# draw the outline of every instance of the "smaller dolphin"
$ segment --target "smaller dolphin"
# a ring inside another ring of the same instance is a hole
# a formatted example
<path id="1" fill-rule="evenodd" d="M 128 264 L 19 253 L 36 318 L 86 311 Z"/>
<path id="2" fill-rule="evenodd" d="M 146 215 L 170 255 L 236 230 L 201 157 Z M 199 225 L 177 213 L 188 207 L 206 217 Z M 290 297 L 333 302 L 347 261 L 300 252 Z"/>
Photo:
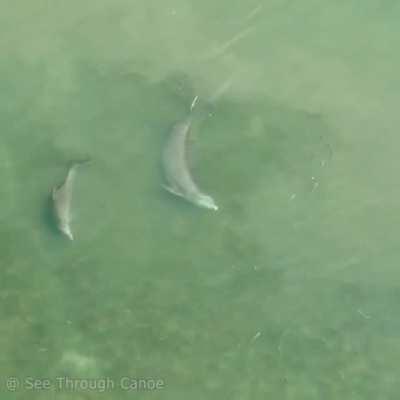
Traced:
<path id="1" fill-rule="evenodd" d="M 192 177 L 187 163 L 186 148 L 186 144 L 192 121 L 192 117 L 190 114 L 187 118 L 174 125 L 164 148 L 162 160 L 166 183 L 163 187 L 168 191 L 175 195 L 183 197 L 188 201 L 198 206 L 213 210 L 218 210 L 218 206 L 212 197 L 202 192 L 197 186 Z M 191 112 L 197 100 L 197 95 L 191 104 Z"/>
<path id="2" fill-rule="evenodd" d="M 53 187 L 52 192 L 53 208 L 55 217 L 57 221 L 57 226 L 61 233 L 65 235 L 68 239 L 72 240 L 74 239 L 70 224 L 71 218 L 71 212 L 72 192 L 73 182 L 75 178 L 77 167 L 81 165 L 90 161 L 88 158 L 87 160 L 71 163 L 66 177 L 63 183 L 58 187 Z"/>

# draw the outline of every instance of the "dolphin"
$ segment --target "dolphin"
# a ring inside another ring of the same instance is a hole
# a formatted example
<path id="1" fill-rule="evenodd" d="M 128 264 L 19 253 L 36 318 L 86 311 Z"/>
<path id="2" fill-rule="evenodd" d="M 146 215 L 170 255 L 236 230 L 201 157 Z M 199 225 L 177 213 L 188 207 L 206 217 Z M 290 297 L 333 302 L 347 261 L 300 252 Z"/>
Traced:
<path id="1" fill-rule="evenodd" d="M 73 184 L 78 166 L 83 164 L 89 162 L 89 160 L 85 160 L 72 163 L 71 164 L 68 170 L 67 175 L 63 183 L 59 186 L 52 189 L 52 193 L 53 209 L 55 217 L 57 221 L 57 226 L 61 233 L 71 240 L 75 239 L 74 238 L 70 225 L 71 219 L 71 212 L 72 192 Z"/>
<path id="2" fill-rule="evenodd" d="M 218 207 L 214 200 L 211 196 L 204 193 L 200 190 L 194 181 L 190 172 L 187 161 L 186 147 L 187 143 L 187 138 L 189 134 L 192 122 L 192 114 L 175 124 L 172 129 L 163 150 L 162 161 L 166 183 L 163 187 L 172 194 L 179 196 L 198 206 L 217 211 Z M 196 102 L 197 96 L 192 103 L 191 112 Z"/>

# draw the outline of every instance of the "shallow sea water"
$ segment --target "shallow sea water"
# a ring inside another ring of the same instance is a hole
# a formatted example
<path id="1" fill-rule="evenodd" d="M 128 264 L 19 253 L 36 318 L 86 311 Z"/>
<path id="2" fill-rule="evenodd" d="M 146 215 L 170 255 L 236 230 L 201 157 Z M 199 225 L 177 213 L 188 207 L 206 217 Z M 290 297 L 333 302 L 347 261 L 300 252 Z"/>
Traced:
<path id="1" fill-rule="evenodd" d="M 398 242 L 400 215 L 398 138 L 400 92 L 398 51 L 400 5 L 392 1 L 309 1 L 304 4 L 283 0 L 257 1 L 126 1 L 13 2 L 1 1 L 0 122 L 0 335 L 1 347 L 0 382 L 1 398 L 40 399 L 99 399 L 149 398 L 154 399 L 397 399 L 399 386 L 400 322 L 396 313 L 400 299 Z M 191 169 L 200 186 L 214 197 L 220 208 L 217 213 L 199 209 L 163 191 L 160 155 L 170 127 L 186 116 L 194 96 L 199 96 L 189 147 Z M 69 161 L 90 155 L 92 163 L 79 169 L 74 189 L 72 229 L 77 240 L 70 242 L 58 234 L 51 216 L 49 192 L 64 179 Z M 123 378 L 161 380 L 164 386 L 157 390 L 137 390 L 120 386 Z M 81 380 L 76 388 L 57 385 L 64 376 Z M 31 378 L 50 381 L 50 388 L 31 388 Z M 107 379 L 115 386 L 102 390 L 102 379 Z"/>

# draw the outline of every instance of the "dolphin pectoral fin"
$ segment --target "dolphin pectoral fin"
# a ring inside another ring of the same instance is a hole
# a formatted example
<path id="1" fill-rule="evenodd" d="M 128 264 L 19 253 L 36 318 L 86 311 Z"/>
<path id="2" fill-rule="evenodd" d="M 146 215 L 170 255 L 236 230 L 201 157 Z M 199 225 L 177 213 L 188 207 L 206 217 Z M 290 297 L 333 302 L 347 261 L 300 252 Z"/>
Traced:
<path id="1" fill-rule="evenodd" d="M 167 185 L 163 184 L 162 187 L 166 190 L 172 194 L 176 195 L 177 196 L 183 197 L 183 194 L 177 189 Z"/>
<path id="2" fill-rule="evenodd" d="M 55 187 L 53 187 L 51 191 L 51 196 L 53 201 L 55 201 L 57 196 L 57 188 Z"/>

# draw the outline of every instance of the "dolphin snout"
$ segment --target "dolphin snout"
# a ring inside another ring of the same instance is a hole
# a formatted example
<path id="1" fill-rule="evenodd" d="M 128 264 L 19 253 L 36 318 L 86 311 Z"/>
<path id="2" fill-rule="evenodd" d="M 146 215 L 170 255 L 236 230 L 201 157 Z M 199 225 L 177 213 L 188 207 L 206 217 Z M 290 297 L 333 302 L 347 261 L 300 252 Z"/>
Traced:
<path id="1" fill-rule="evenodd" d="M 73 234 L 71 230 L 68 228 L 64 229 L 62 231 L 66 237 L 72 241 L 73 240 L 74 240 Z"/>

